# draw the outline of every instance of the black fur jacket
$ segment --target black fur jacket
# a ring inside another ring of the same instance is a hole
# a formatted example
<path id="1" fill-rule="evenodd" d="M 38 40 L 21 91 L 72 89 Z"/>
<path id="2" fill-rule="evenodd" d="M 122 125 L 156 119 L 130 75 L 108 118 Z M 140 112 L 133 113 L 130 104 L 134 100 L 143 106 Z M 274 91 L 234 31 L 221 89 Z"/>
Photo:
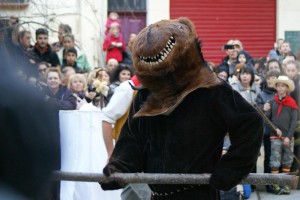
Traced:
<path id="1" fill-rule="evenodd" d="M 140 117 L 132 117 L 140 108 L 149 95 L 149 91 L 145 89 L 139 92 L 134 101 L 129 118 L 125 124 L 108 164 L 104 169 L 104 174 L 109 175 L 115 172 L 131 173 L 135 172 L 156 173 L 189 173 L 193 174 L 212 173 L 210 180 L 210 184 L 205 186 L 192 186 L 191 189 L 183 189 L 191 186 L 181 185 L 149 185 L 154 194 L 169 194 L 158 199 L 218 199 L 218 190 L 228 190 L 240 182 L 252 169 L 256 163 L 262 140 L 263 126 L 263 122 L 261 117 L 252 106 L 245 101 L 242 97 L 227 84 L 224 82 L 212 88 L 199 88 L 193 91 L 185 97 L 183 101 L 168 115 L 163 115 Z M 221 157 L 224 135 L 229 132 L 231 143 L 228 153 Z M 102 189 L 116 189 L 120 187 L 117 183 L 112 183 L 102 184 Z"/>

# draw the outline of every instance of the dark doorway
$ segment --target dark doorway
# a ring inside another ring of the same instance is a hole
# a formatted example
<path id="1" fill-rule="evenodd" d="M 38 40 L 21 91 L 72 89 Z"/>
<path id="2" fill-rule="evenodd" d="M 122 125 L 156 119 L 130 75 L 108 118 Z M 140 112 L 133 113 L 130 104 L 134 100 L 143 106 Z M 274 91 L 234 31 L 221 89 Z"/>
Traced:
<path id="1" fill-rule="evenodd" d="M 116 12 L 118 13 L 120 22 L 122 26 L 122 31 L 121 29 L 126 45 L 127 45 L 129 38 L 130 34 L 133 33 L 139 33 L 146 25 L 146 0 L 109 0 L 108 3 L 108 14 L 111 12 Z"/>

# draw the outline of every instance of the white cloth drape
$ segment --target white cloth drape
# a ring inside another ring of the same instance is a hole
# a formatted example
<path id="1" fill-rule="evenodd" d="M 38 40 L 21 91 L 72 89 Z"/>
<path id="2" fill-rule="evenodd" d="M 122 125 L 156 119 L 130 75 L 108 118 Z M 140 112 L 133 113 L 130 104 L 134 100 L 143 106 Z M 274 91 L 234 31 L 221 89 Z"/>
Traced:
<path id="1" fill-rule="evenodd" d="M 101 116 L 102 114 L 100 110 L 96 111 L 83 111 L 77 110 L 75 111 L 60 111 L 59 115 L 60 121 L 61 154 L 61 171 L 72 172 L 102 173 L 102 170 L 106 164 L 107 159 L 107 155 L 102 133 L 102 123 Z M 121 190 L 109 191 L 103 191 L 98 183 L 97 183 L 66 181 L 61 181 L 61 190 L 60 196 L 62 200 L 115 200 L 120 199 Z"/>

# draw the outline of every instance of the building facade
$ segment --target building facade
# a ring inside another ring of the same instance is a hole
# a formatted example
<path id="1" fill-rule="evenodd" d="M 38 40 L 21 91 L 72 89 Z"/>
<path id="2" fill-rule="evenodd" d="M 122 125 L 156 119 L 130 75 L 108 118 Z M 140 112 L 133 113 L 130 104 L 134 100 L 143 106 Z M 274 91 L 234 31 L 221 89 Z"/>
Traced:
<path id="1" fill-rule="evenodd" d="M 129 34 L 132 32 L 136 33 L 149 24 L 154 23 L 162 19 L 171 19 L 179 17 L 188 17 L 194 22 L 197 33 L 203 44 L 203 50 L 205 59 L 218 63 L 225 54 L 221 49 L 224 44 L 230 39 L 240 39 L 243 43 L 245 49 L 254 57 L 266 56 L 269 50 L 273 48 L 276 38 L 286 38 L 292 41 L 292 45 L 294 51 L 300 48 L 299 36 L 300 26 L 297 20 L 300 16 L 300 1 L 292 0 L 182 0 L 67 0 L 63 1 L 57 0 L 0 0 L 0 19 L 4 19 L 14 15 L 19 17 L 22 28 L 31 30 L 34 43 L 34 30 L 42 26 L 45 26 L 50 29 L 50 42 L 57 42 L 57 32 L 59 23 L 65 23 L 71 25 L 78 46 L 85 52 L 91 64 L 96 67 L 105 65 L 105 53 L 101 49 L 105 34 L 105 25 L 108 13 L 114 11 L 119 13 L 125 41 L 128 41 Z"/>

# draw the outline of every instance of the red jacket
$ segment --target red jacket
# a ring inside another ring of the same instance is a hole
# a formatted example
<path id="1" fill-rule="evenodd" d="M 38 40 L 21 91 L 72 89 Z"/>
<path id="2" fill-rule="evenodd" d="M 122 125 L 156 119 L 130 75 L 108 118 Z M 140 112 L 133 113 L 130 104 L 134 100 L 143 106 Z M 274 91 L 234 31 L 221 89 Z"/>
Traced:
<path id="1" fill-rule="evenodd" d="M 108 34 L 104 41 L 103 46 L 103 50 L 106 51 L 107 51 L 106 60 L 107 61 L 112 58 L 116 59 L 119 63 L 120 62 L 123 60 L 122 52 L 126 50 L 126 47 L 122 36 L 120 34 L 119 37 L 116 37 L 112 35 Z M 122 46 L 121 47 L 117 47 L 112 45 L 112 42 L 116 42 L 117 43 L 121 42 L 122 44 Z"/>

